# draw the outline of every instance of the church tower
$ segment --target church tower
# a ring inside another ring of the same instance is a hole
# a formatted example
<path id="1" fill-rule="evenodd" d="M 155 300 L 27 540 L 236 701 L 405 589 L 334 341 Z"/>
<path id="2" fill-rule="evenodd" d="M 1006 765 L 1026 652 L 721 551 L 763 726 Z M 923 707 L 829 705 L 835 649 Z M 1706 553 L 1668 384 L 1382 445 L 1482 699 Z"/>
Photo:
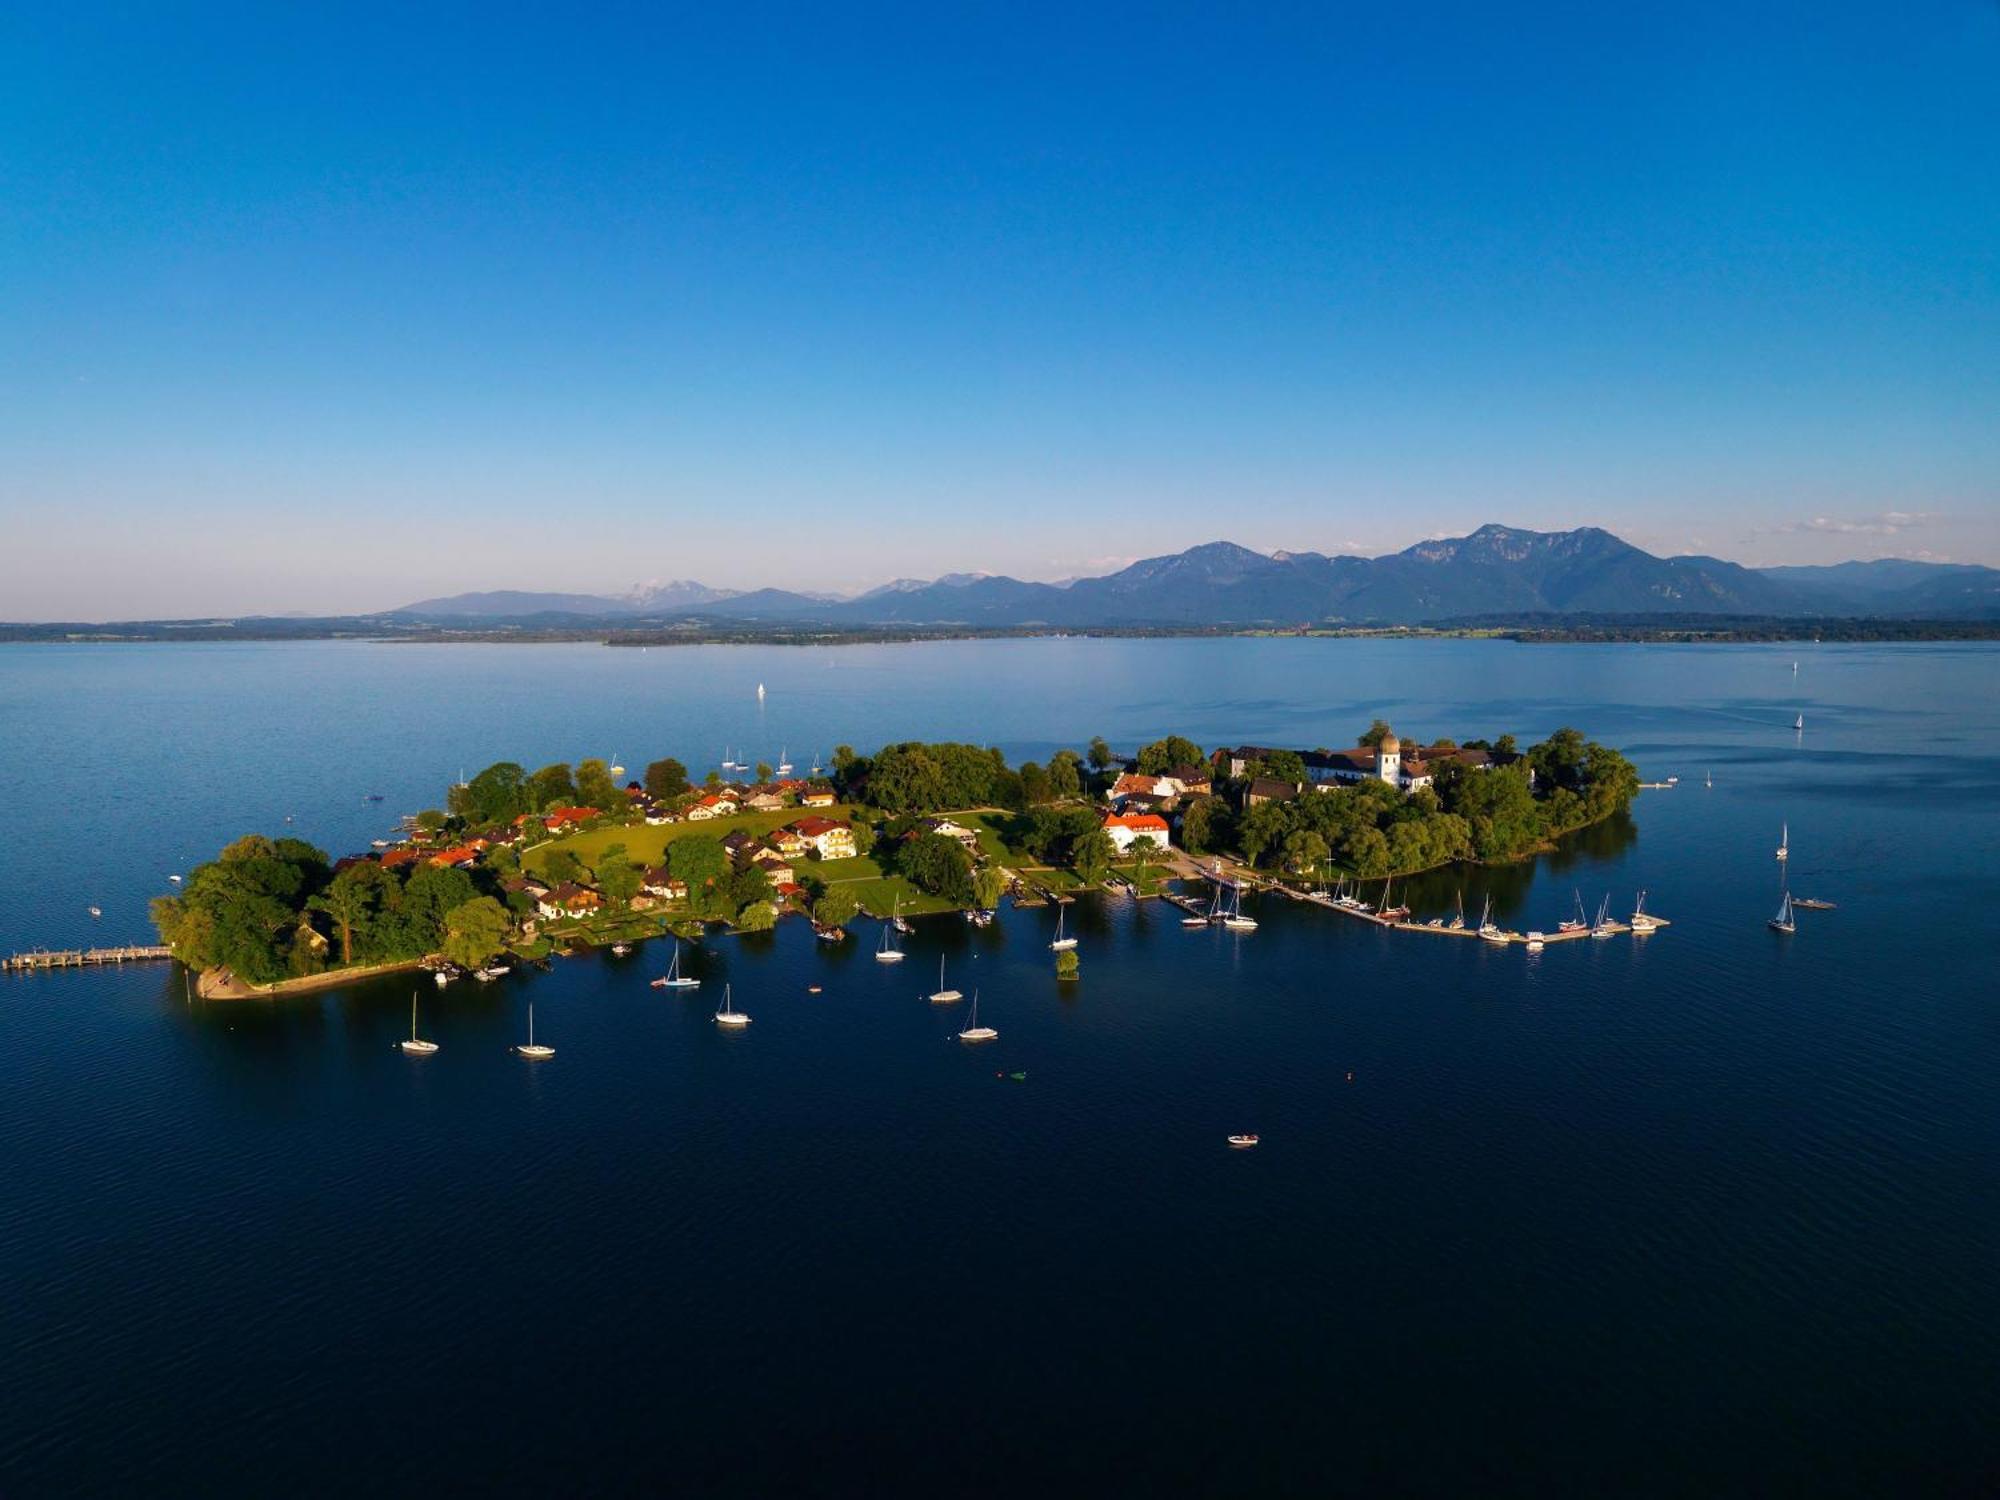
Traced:
<path id="1" fill-rule="evenodd" d="M 1392 786 L 1398 786 L 1400 775 L 1401 747 L 1399 738 L 1392 732 L 1384 736 L 1376 750 L 1376 774 L 1383 781 Z"/>

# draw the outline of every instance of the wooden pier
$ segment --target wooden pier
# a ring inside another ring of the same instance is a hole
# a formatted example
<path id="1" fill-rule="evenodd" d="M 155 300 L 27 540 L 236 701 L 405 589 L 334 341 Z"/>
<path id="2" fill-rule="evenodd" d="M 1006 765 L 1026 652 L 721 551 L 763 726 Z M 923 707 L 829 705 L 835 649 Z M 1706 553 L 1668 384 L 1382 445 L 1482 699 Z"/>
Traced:
<path id="1" fill-rule="evenodd" d="M 15 954 L 0 960 L 0 972 L 25 973 L 55 969 L 171 959 L 171 949 L 164 945 L 129 945 L 125 946 L 79 950 L 39 950 Z"/>

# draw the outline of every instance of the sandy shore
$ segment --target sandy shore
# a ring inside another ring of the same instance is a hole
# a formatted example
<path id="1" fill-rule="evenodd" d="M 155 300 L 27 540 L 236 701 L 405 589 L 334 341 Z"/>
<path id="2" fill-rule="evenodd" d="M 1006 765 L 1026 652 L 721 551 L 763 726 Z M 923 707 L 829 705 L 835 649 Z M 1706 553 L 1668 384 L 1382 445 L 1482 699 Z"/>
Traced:
<path id="1" fill-rule="evenodd" d="M 420 968 L 420 959 L 399 962 L 343 968 L 319 974 L 283 980 L 267 985 L 256 985 L 240 979 L 226 969 L 213 969 L 202 972 L 197 983 L 197 992 L 202 998 L 223 1000 L 272 998 L 332 989 L 352 982 Z"/>

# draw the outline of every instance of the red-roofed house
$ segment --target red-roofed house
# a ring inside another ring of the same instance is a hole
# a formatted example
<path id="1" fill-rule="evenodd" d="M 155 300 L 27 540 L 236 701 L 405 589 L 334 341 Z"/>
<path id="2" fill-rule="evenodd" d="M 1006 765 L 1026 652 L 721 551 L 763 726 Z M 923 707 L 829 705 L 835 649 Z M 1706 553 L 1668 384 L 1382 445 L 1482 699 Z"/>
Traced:
<path id="1" fill-rule="evenodd" d="M 400 847 L 386 852 L 380 860 L 384 869 L 394 869 L 418 861 L 424 857 L 422 851 L 408 847 Z"/>
<path id="2" fill-rule="evenodd" d="M 788 826 L 823 860 L 855 857 L 857 850 L 852 828 L 848 824 L 821 817 L 807 817 Z"/>
<path id="3" fill-rule="evenodd" d="M 1134 843 L 1145 841 L 1162 850 L 1169 848 L 1169 826 L 1165 819 L 1153 813 L 1107 814 L 1101 825 L 1121 854 L 1128 852 Z"/>
<path id="4" fill-rule="evenodd" d="M 600 816 L 597 808 L 572 806 L 553 809 L 544 818 L 544 826 L 550 833 L 559 833 L 567 829 L 578 827 Z"/>

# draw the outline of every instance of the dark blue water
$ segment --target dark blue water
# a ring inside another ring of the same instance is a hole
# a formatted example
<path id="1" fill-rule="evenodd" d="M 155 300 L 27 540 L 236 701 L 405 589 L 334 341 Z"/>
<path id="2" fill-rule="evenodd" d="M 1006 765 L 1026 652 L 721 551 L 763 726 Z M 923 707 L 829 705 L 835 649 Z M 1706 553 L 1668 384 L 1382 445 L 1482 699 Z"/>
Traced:
<path id="1" fill-rule="evenodd" d="M 2000 837 L 2000 653 L 1990 648 L 1527 648 L 1477 643 L 1034 641 L 821 651 L 361 647 L 0 648 L 0 746 L 10 827 L 0 846 L 0 949 L 144 936 L 143 901 L 227 836 L 257 826 L 353 848 L 487 759 L 766 756 L 949 734 L 1036 756 L 1091 735 L 1339 745 L 1379 713 L 1405 734 L 1539 734 L 1571 722 L 1682 782 L 1532 868 L 1431 876 L 1411 890 L 1422 910 L 1492 894 L 1510 926 L 1552 926 L 1571 900 L 1648 889 L 1668 932 L 1525 952 L 1381 931 L 1267 899 L 1256 934 L 1185 933 L 1167 907 L 1111 900 L 1082 910 L 1082 983 L 1057 987 L 1041 913 L 921 924 L 900 970 L 820 948 L 800 929 L 706 945 L 692 997 L 647 989 L 660 954 L 579 959 L 503 984 L 423 996 L 435 1058 L 403 1058 L 407 982 L 270 1005 L 189 1006 L 166 966 L 0 980 L 0 1494 L 828 1491 L 1527 1494 L 1990 1493 L 1998 1486 L 2000 1018 L 1992 976 Z M 1778 823 L 1791 823 L 1794 890 L 1840 901 L 1786 942 L 1768 932 Z M 923 1001 L 941 951 L 1002 1039 L 975 1051 Z M 708 1021 L 725 978 L 754 1024 L 729 1036 Z M 553 1062 L 514 1059 L 530 999 Z"/>

